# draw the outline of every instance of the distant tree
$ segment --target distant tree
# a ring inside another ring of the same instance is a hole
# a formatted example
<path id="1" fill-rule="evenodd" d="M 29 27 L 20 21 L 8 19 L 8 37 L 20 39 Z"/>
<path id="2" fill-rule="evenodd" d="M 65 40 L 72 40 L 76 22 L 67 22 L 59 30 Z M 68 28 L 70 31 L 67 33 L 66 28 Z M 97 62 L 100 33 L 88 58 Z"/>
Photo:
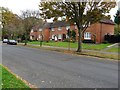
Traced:
<path id="1" fill-rule="evenodd" d="M 19 32 L 22 33 L 23 31 L 23 29 L 19 29 L 22 27 L 22 19 L 17 15 L 11 12 L 8 8 L 0 7 L 0 11 L 2 12 L 2 19 L 1 20 L 3 29 L 2 27 L 3 31 L 2 34 L 3 38 L 4 36 L 10 38 L 16 38 L 18 36 Z"/>
<path id="2" fill-rule="evenodd" d="M 69 2 L 41 2 L 39 6 L 41 11 L 41 16 L 45 19 L 55 18 L 66 16 L 68 22 L 75 23 L 77 25 L 78 31 L 78 47 L 77 52 L 81 52 L 82 50 L 82 35 L 89 25 L 94 23 L 98 21 L 102 18 L 106 16 L 105 15 L 107 12 L 108 14 L 110 10 L 115 7 L 116 3 L 117 2 L 104 2 L 103 0 L 99 0 L 99 2 L 97 2 L 94 0 L 86 0 L 86 2 L 72 2 L 72 0 L 69 0 Z"/>
<path id="3" fill-rule="evenodd" d="M 76 32 L 73 30 L 68 29 L 68 30 L 67 34 L 70 39 L 74 42 L 75 42 L 76 38 Z"/>
<path id="4" fill-rule="evenodd" d="M 118 27 L 115 26 L 115 34 L 119 34 L 120 32 L 120 11 L 118 10 L 114 19 L 114 21 L 117 25 Z"/>
<path id="5" fill-rule="evenodd" d="M 75 42 L 76 40 L 76 33 L 73 29 L 71 32 L 72 41 Z"/>
<path id="6" fill-rule="evenodd" d="M 25 41 L 25 45 L 27 45 L 27 42 L 29 38 L 30 32 L 33 26 L 35 26 L 37 24 L 42 24 L 43 23 L 42 19 L 39 18 L 39 12 L 37 11 L 25 10 L 27 11 L 22 11 L 22 15 L 24 26 L 25 34 L 24 32 Z"/>

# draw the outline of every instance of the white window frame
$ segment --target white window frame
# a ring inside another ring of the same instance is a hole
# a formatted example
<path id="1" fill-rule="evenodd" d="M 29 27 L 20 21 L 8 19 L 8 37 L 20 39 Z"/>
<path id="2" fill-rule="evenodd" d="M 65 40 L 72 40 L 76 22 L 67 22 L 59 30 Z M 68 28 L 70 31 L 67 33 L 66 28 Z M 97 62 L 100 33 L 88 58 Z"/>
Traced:
<path id="1" fill-rule="evenodd" d="M 54 28 L 51 28 L 51 31 L 55 31 Z"/>
<path id="2" fill-rule="evenodd" d="M 62 34 L 58 34 L 58 39 L 62 39 Z"/>
<path id="3" fill-rule="evenodd" d="M 66 30 L 70 29 L 70 26 L 66 26 Z"/>
<path id="4" fill-rule="evenodd" d="M 31 33 L 33 33 L 33 29 L 31 29 Z"/>
<path id="5" fill-rule="evenodd" d="M 75 25 L 75 29 L 78 29 L 77 26 L 78 25 Z"/>
<path id="6" fill-rule="evenodd" d="M 30 36 L 30 39 L 33 40 L 33 38 L 34 37 Z"/>
<path id="7" fill-rule="evenodd" d="M 40 29 L 39 27 L 39 31 L 42 31 L 41 27 Z"/>
<path id="8" fill-rule="evenodd" d="M 58 30 L 62 30 L 62 27 L 58 27 Z"/>
<path id="9" fill-rule="evenodd" d="M 69 37 L 66 33 L 66 38 L 70 38 Z"/>
<path id="10" fill-rule="evenodd" d="M 91 40 L 91 33 L 89 32 L 85 32 L 84 35 L 84 39 L 89 40 Z"/>
<path id="11" fill-rule="evenodd" d="M 53 33 L 52 38 L 53 39 L 55 39 L 55 35 Z"/>

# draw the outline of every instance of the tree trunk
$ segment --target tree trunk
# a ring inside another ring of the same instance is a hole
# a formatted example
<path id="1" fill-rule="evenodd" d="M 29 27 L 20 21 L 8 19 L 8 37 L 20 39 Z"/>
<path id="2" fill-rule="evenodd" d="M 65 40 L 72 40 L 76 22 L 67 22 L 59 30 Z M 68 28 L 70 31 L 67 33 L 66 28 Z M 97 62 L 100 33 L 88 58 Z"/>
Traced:
<path id="1" fill-rule="evenodd" d="M 119 28 L 120 30 L 119 26 L 120 24 L 118 24 L 118 32 L 120 32 L 120 31 Z"/>
<path id="2" fill-rule="evenodd" d="M 78 47 L 77 52 L 82 52 L 82 34 L 80 28 L 78 31 L 79 36 L 78 39 Z"/>
<path id="3" fill-rule="evenodd" d="M 27 45 L 27 34 L 25 34 L 25 41 L 24 45 Z"/>

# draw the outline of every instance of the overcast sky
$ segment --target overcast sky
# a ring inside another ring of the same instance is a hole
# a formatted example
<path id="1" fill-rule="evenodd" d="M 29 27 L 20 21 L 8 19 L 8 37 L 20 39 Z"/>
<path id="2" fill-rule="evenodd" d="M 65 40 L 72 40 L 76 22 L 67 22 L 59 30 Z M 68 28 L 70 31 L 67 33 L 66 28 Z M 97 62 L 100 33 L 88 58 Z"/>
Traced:
<path id="1" fill-rule="evenodd" d="M 40 0 L 0 0 L 0 6 L 6 7 L 10 9 L 8 10 L 10 10 L 14 13 L 20 15 L 22 10 L 29 10 L 27 9 L 32 10 L 39 10 L 39 7 L 38 7 Z M 110 14 L 112 18 L 113 21 L 114 19 L 113 15 L 115 15 L 118 8 L 118 6 L 117 6 L 111 10 L 110 13 Z M 120 1 L 120 0 L 117 0 L 117 2 Z"/>

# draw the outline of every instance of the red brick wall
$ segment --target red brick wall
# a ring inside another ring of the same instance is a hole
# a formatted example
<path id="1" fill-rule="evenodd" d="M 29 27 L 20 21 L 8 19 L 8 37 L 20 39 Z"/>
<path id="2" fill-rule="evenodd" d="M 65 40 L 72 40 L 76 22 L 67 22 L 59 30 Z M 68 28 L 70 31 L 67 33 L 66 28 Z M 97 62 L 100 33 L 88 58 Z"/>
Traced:
<path id="1" fill-rule="evenodd" d="M 50 30 L 47 28 L 43 30 L 43 40 L 45 41 L 49 41 L 50 39 Z"/>
<path id="2" fill-rule="evenodd" d="M 114 25 L 106 24 L 102 24 L 101 27 L 102 28 L 101 35 L 101 42 L 105 41 L 104 40 L 104 35 L 108 34 L 113 35 L 114 33 Z"/>
<path id="3" fill-rule="evenodd" d="M 96 37 L 96 43 L 102 43 L 104 41 L 104 37 L 107 33 L 112 34 L 114 34 L 114 25 L 107 24 L 101 23 L 97 23 L 95 24 L 94 24 L 87 28 L 88 29 L 84 32 L 91 32 L 92 36 L 92 40 L 94 40 L 95 36 L 94 38 L 94 34 Z"/>
<path id="4" fill-rule="evenodd" d="M 57 27 L 53 29 L 55 30 L 53 32 L 51 29 L 50 34 L 50 38 L 52 38 L 52 35 L 55 35 L 62 34 L 60 35 L 67 34 L 67 32 L 66 27 L 62 27 L 61 31 L 60 29 L 59 31 Z M 71 25 L 70 28 L 71 30 L 75 30 L 75 26 L 73 25 Z M 62 41 L 63 41 L 63 39 L 59 40 Z"/>
<path id="5" fill-rule="evenodd" d="M 96 23 L 92 25 L 87 28 L 85 32 L 90 32 L 91 34 L 91 39 L 94 40 L 96 35 L 96 43 L 100 43 L 104 41 L 104 37 L 107 33 L 112 34 L 114 34 L 114 25 L 107 24 L 101 23 L 103 24 L 99 23 Z M 59 31 L 58 28 L 54 28 L 54 31 L 53 31 L 49 29 L 44 29 L 43 32 L 43 37 L 44 41 L 49 41 L 52 37 L 53 33 L 55 35 L 62 34 L 60 35 L 67 34 L 67 32 L 66 27 L 62 27 L 61 31 L 60 29 Z M 78 30 L 74 28 L 76 27 L 73 25 L 71 25 L 70 28 L 71 30 L 75 30 L 76 32 L 76 40 L 78 40 Z M 32 32 L 34 33 L 30 33 L 30 35 L 34 35 L 35 38 L 38 38 L 40 33 L 42 32 Z M 84 34 L 83 36 L 83 41 L 84 39 Z M 62 42 L 62 39 L 61 40 Z"/>
<path id="6" fill-rule="evenodd" d="M 34 36 L 33 39 L 34 40 L 38 40 L 39 32 L 34 32 L 34 31 L 30 33 L 30 36 Z"/>

